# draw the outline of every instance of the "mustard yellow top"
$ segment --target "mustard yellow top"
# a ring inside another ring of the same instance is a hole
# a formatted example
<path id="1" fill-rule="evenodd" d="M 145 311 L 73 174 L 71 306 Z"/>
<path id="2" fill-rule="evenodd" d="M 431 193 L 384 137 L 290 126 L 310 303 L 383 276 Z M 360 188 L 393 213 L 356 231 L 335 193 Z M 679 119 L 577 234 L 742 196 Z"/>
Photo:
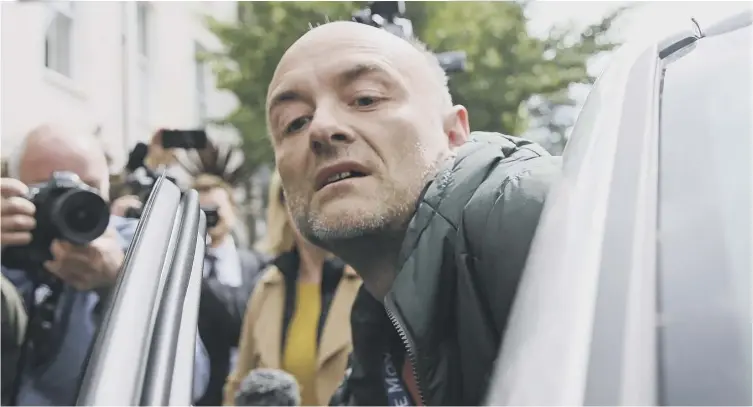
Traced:
<path id="1" fill-rule="evenodd" d="M 317 329 L 321 311 L 321 293 L 319 284 L 298 282 L 296 293 L 295 312 L 289 324 L 288 329 L 282 363 L 282 368 L 296 378 L 301 391 L 301 401 L 303 406 L 318 406 L 318 399 L 316 391 L 317 357 Z"/>

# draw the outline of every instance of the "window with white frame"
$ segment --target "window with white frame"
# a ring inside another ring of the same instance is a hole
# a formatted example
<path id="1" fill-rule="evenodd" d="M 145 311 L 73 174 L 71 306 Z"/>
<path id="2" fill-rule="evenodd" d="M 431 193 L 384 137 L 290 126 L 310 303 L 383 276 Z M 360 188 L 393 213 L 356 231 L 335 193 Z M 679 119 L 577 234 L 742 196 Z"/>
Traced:
<path id="1" fill-rule="evenodd" d="M 150 90 L 150 57 L 151 51 L 150 47 L 151 43 L 150 16 L 150 6 L 148 2 L 136 2 L 137 14 L 137 55 L 138 77 L 138 94 L 139 106 L 138 115 L 143 122 L 149 122 Z"/>
<path id="2" fill-rule="evenodd" d="M 207 66 L 201 57 L 207 51 L 200 43 L 195 43 L 195 80 L 196 102 L 196 106 L 197 120 L 200 126 L 205 126 L 208 118 L 207 97 Z"/>
<path id="3" fill-rule="evenodd" d="M 44 3 L 49 7 L 48 12 L 45 36 L 45 67 L 72 79 L 73 73 L 74 19 L 74 4 L 70 1 L 53 1 L 55 2 Z"/>

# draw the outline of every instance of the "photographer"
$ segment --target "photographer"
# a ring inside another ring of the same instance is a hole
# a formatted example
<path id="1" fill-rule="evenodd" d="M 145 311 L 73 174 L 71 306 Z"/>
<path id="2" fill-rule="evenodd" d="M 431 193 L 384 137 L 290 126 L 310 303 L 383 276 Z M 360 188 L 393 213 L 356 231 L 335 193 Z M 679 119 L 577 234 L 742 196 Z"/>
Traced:
<path id="1" fill-rule="evenodd" d="M 1 179 L 2 201 L 0 243 L 3 249 L 2 274 L 18 288 L 33 322 L 35 312 L 47 312 L 49 320 L 37 325 L 30 324 L 26 335 L 31 344 L 29 353 L 20 364 L 19 388 L 16 403 L 20 405 L 70 405 L 74 403 L 87 356 L 101 318 L 104 304 L 117 278 L 137 222 L 108 214 L 109 173 L 104 153 L 91 135 L 83 137 L 49 125 L 43 125 L 29 133 L 9 164 L 10 178 Z M 195 384 L 206 383 L 203 348 L 197 343 Z M 70 236 L 82 236 L 87 230 L 90 235 L 78 242 L 70 241 Z M 52 194 L 56 189 L 63 192 L 58 197 Z M 68 225 L 65 234 L 61 230 L 61 224 Z"/>
<path id="2" fill-rule="evenodd" d="M 221 405 L 224 382 L 232 367 L 237 351 L 241 327 L 247 304 L 257 275 L 262 268 L 264 261 L 260 254 L 237 247 L 231 233 L 236 220 L 236 211 L 231 187 L 221 177 L 209 174 L 202 174 L 196 177 L 192 187 L 199 192 L 200 203 L 207 216 L 207 225 L 209 240 L 205 258 L 204 275 L 199 313 L 199 332 L 209 354 L 211 368 L 210 381 L 205 395 L 198 401 L 196 405 Z"/>

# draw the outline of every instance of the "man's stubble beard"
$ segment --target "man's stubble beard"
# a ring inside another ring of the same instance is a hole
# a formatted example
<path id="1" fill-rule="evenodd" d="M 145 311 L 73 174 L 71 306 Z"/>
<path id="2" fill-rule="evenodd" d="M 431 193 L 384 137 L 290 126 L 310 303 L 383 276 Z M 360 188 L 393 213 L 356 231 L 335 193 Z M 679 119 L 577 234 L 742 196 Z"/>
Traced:
<path id="1" fill-rule="evenodd" d="M 308 205 L 303 205 L 303 210 L 296 211 L 296 224 L 303 235 L 313 243 L 328 250 L 336 252 L 339 245 L 344 242 L 365 239 L 379 238 L 384 235 L 398 233 L 404 229 L 413 214 L 415 199 L 410 199 L 413 191 L 398 191 L 394 189 L 389 189 L 389 194 L 385 199 L 368 209 L 355 207 L 349 208 L 335 215 L 314 214 Z"/>
<path id="2" fill-rule="evenodd" d="M 383 246 L 377 243 L 381 239 L 401 239 L 415 211 L 419 196 L 427 183 L 436 175 L 439 165 L 444 161 L 443 157 L 420 171 L 418 176 L 401 187 L 394 184 L 384 187 L 389 196 L 379 195 L 385 198 L 370 211 L 363 210 L 359 208 L 353 208 L 343 213 L 334 220 L 331 214 L 327 217 L 317 216 L 313 213 L 307 203 L 297 200 L 290 203 L 297 227 L 306 238 L 313 243 L 337 254 L 339 246 L 345 243 L 352 247 L 354 242 L 361 240 L 365 242 L 364 246 L 368 247 L 371 241 L 377 246 Z"/>

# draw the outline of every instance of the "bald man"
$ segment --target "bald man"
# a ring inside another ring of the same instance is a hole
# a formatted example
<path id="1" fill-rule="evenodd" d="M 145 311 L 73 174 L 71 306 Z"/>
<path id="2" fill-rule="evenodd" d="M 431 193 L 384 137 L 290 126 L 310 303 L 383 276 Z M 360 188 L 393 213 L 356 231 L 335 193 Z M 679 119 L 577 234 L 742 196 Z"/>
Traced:
<path id="1" fill-rule="evenodd" d="M 0 242 L 3 246 L 21 246 L 31 242 L 31 232 L 35 226 L 34 216 L 35 208 L 31 202 L 23 198 L 29 192 L 27 186 L 47 182 L 55 171 L 67 171 L 77 174 L 83 182 L 99 191 L 105 200 L 109 200 L 109 171 L 104 153 L 93 135 L 79 134 L 65 128 L 42 125 L 29 133 L 9 164 L 9 171 L 14 178 L 2 179 L 2 234 Z M 123 261 L 124 253 L 114 228 L 110 227 L 103 236 L 85 247 L 77 247 L 66 242 L 56 241 L 50 247 L 55 259 L 44 265 L 46 269 L 80 291 L 108 289 L 114 283 L 119 268 Z"/>
<path id="2" fill-rule="evenodd" d="M 101 316 L 101 307 L 115 283 L 127 249 L 135 231 L 137 221 L 112 215 L 106 232 L 88 245 L 77 246 L 64 241 L 54 240 L 50 248 L 53 259 L 44 263 L 44 269 L 64 282 L 63 291 L 57 303 L 57 318 L 49 338 L 39 338 L 51 352 L 43 358 L 36 350 L 25 367 L 20 393 L 17 402 L 22 405 L 74 405 L 80 377 Z M 109 173 L 105 154 L 97 140 L 91 134 L 81 133 L 56 125 L 45 124 L 34 129 L 26 136 L 9 163 L 9 175 L 13 178 L 1 178 L 0 183 L 2 197 L 0 243 L 2 247 L 27 245 L 30 241 L 35 224 L 35 205 L 25 198 L 29 191 L 28 185 L 48 182 L 54 172 L 65 171 L 75 173 L 82 181 L 98 191 L 105 200 L 109 200 Z M 2 267 L 2 274 L 17 287 L 27 306 L 32 303 L 39 304 L 39 292 L 34 292 L 34 284 L 28 274 L 29 270 L 15 270 Z M 197 361 L 195 399 L 202 395 L 208 379 L 207 356 L 202 344 L 197 342 L 196 357 Z"/>
<path id="3" fill-rule="evenodd" d="M 377 28 L 351 22 L 334 22 L 310 30 L 285 51 L 267 91 L 267 119 L 278 168 L 292 216 L 307 239 L 331 251 L 358 270 L 365 283 L 351 314 L 354 345 L 352 372 L 344 388 L 337 392 L 354 405 L 477 405 L 483 402 L 515 293 L 549 187 L 560 171 L 560 161 L 530 141 L 494 133 L 471 133 L 467 109 L 452 103 L 445 75 L 435 57 L 416 41 L 407 41 Z"/>

